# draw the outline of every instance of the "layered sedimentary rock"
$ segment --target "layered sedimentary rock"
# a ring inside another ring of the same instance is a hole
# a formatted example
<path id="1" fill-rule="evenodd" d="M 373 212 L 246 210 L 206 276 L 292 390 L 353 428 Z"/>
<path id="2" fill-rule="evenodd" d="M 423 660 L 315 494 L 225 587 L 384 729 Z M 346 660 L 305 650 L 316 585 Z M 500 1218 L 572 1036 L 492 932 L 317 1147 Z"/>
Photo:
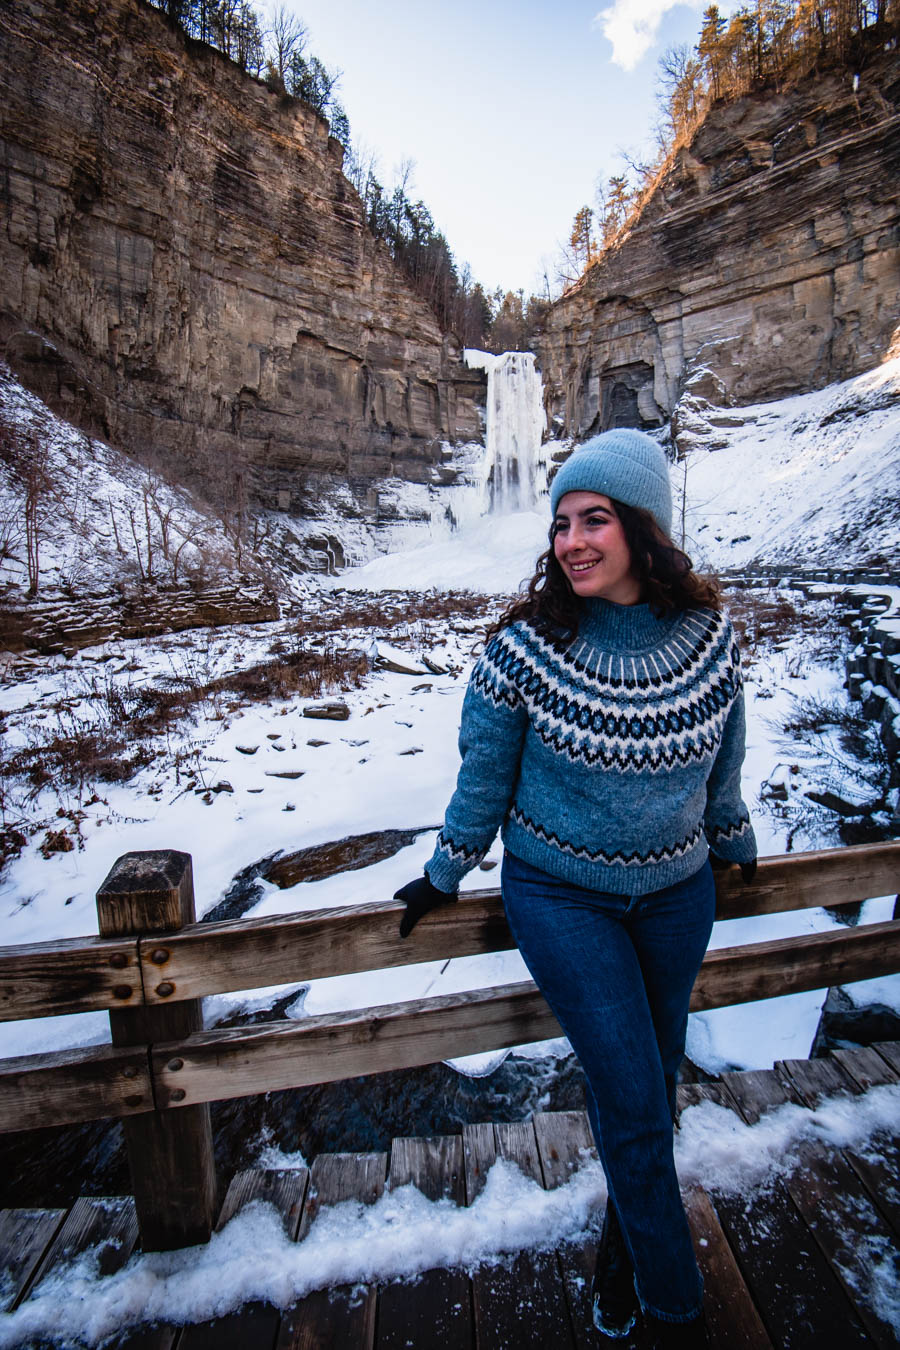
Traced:
<path id="1" fill-rule="evenodd" d="M 442 481 L 440 441 L 478 436 L 484 376 L 465 369 L 456 346 L 365 225 L 360 201 L 342 172 L 343 150 L 319 115 L 244 75 L 220 53 L 186 38 L 140 0 L 0 0 L 0 204 L 0 342 L 14 371 L 58 411 L 123 448 L 160 457 L 186 479 L 245 476 L 258 503 L 305 515 L 328 483 L 348 484 L 362 510 L 372 480 L 393 475 L 420 482 Z"/>
<path id="2" fill-rule="evenodd" d="M 767 90 L 715 108 L 663 177 L 633 228 L 552 307 L 539 348 L 548 410 L 570 435 L 581 436 L 616 425 L 655 426 L 666 420 L 692 374 L 692 390 L 716 402 L 746 403 L 814 389 L 865 371 L 884 357 L 900 318 L 900 64 L 897 53 L 883 53 L 862 72 L 856 92 L 849 71 L 814 77 L 782 92 Z"/>

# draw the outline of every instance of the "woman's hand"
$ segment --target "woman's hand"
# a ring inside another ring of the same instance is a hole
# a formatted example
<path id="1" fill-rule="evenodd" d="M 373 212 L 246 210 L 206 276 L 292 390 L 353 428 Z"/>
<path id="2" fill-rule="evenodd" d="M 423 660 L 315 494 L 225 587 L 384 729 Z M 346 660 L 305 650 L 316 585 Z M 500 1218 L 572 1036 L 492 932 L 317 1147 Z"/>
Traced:
<path id="1" fill-rule="evenodd" d="M 456 893 L 448 893 L 435 888 L 426 874 L 407 884 L 396 892 L 393 898 L 405 901 L 406 911 L 400 923 L 399 932 L 401 938 L 407 937 L 420 919 L 432 909 L 446 903 L 455 902 L 458 898 Z"/>
<path id="2" fill-rule="evenodd" d="M 743 881 L 748 884 L 754 880 L 757 869 L 757 858 L 749 861 L 737 864 L 740 868 Z M 734 864 L 710 852 L 709 859 L 713 869 L 717 871 L 726 869 Z"/>

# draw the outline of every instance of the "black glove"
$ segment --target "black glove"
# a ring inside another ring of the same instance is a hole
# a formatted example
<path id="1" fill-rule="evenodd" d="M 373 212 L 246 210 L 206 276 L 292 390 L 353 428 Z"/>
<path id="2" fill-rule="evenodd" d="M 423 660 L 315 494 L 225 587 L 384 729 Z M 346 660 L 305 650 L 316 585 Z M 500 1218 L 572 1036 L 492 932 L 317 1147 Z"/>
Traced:
<path id="1" fill-rule="evenodd" d="M 738 864 L 740 868 L 743 881 L 749 884 L 754 880 L 757 869 L 757 859 Z M 709 857 L 710 863 L 714 870 L 718 871 L 727 869 L 733 864 L 710 851 Z"/>
<path id="2" fill-rule="evenodd" d="M 435 888 L 426 874 L 407 884 L 396 892 L 393 898 L 405 901 L 406 911 L 400 923 L 399 932 L 401 938 L 406 938 L 421 918 L 432 909 L 446 903 L 455 902 L 458 898 L 456 893 L 448 893 Z"/>

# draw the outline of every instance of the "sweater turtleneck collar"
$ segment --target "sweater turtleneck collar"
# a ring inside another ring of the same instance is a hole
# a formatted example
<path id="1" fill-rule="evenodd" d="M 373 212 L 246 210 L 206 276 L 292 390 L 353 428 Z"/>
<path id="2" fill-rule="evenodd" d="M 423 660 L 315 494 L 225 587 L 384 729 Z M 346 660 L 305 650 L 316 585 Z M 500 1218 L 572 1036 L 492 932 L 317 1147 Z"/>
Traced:
<path id="1" fill-rule="evenodd" d="M 580 607 L 581 615 L 578 631 L 579 638 L 612 652 L 637 652 L 655 647 L 669 635 L 679 619 L 676 614 L 660 618 L 655 615 L 648 604 L 623 605 L 593 597 L 582 600 Z"/>

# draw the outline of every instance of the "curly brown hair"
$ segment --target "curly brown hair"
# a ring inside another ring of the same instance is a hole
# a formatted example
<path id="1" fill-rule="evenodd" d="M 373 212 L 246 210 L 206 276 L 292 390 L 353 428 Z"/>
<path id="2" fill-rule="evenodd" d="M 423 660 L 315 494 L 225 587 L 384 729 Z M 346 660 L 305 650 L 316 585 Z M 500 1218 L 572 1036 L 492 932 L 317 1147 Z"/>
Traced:
<path id="1" fill-rule="evenodd" d="M 679 611 L 700 608 L 722 610 L 720 587 L 714 578 L 701 576 L 694 572 L 690 557 L 665 534 L 649 511 L 612 500 L 612 505 L 622 525 L 631 558 L 633 572 L 640 583 L 642 600 L 660 617 Z M 580 600 L 574 593 L 554 553 L 555 521 L 549 531 L 549 547 L 539 558 L 526 592 L 511 603 L 486 634 L 486 642 L 515 621 L 524 620 L 537 631 L 562 643 L 570 642 L 577 632 L 580 614 Z"/>

